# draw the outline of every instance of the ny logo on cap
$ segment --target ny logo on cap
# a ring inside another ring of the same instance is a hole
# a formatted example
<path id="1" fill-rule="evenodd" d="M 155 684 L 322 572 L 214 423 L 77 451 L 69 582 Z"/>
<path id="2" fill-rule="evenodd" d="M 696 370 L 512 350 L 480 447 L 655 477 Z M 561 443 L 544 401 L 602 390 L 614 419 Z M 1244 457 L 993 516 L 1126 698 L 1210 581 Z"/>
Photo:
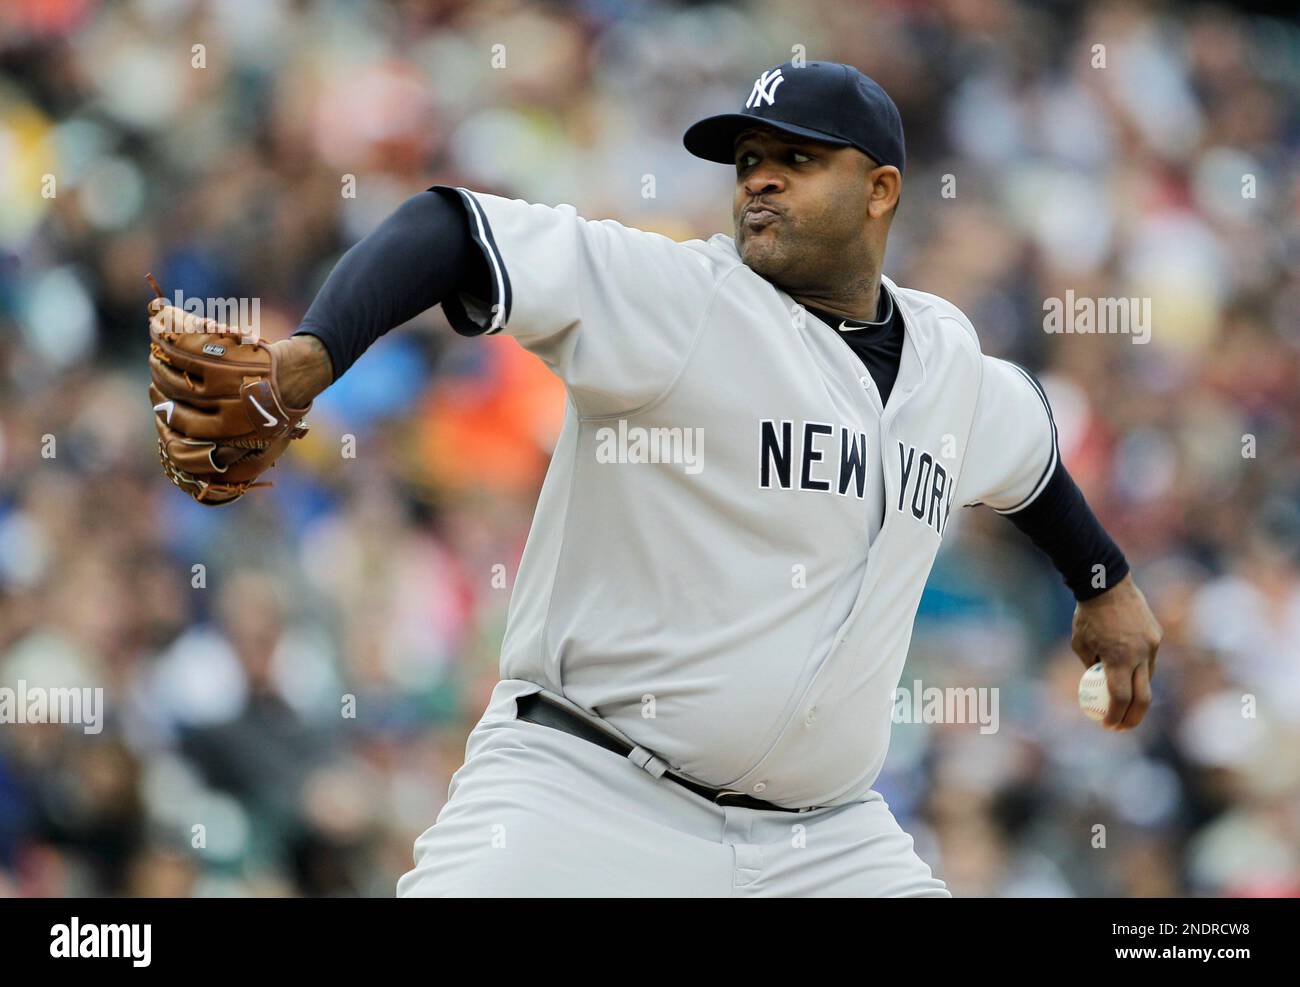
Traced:
<path id="1" fill-rule="evenodd" d="M 755 82 L 750 95 L 745 105 L 746 108 L 753 108 L 761 105 L 764 101 L 769 105 L 773 105 L 776 89 L 784 80 L 779 67 L 777 69 L 765 71 Z"/>

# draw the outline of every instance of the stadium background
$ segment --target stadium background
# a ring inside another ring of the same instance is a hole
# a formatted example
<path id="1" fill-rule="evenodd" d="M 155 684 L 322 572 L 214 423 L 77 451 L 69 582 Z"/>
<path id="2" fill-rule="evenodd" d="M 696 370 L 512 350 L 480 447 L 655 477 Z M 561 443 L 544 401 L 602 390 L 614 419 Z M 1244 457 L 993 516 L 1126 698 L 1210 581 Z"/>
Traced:
<path id="1" fill-rule="evenodd" d="M 144 387 L 146 270 L 193 297 L 258 297 L 264 336 L 287 334 L 338 255 L 411 193 L 440 181 L 557 204 L 685 238 L 729 230 L 730 172 L 688 157 L 679 138 L 689 121 L 742 101 L 757 73 L 805 44 L 808 57 L 851 61 L 881 81 L 901 106 L 910 150 L 905 192 L 885 271 L 899 281 L 950 298 L 972 317 L 986 349 L 1039 371 L 1053 398 L 1066 462 L 1128 555 L 1166 630 L 1152 713 L 1139 731 L 1112 736 L 1083 719 L 1072 699 L 1081 666 L 1067 648 L 1071 601 L 1055 574 L 1010 525 L 989 512 L 966 511 L 948 536 L 923 604 L 903 684 L 999 687 L 1001 729 L 986 737 L 970 724 L 899 725 L 879 790 L 957 895 L 1279 895 L 1300 893 L 1300 331 L 1297 27 L 1217 7 L 1152 4 L 961 2 L 698 5 L 602 0 L 574 4 L 17 0 L 0 6 L 0 681 L 105 687 L 109 721 L 97 737 L 68 726 L 0 725 L 0 895 L 388 895 L 438 808 L 492 684 L 509 592 L 563 401 L 562 387 L 510 339 L 456 339 L 435 311 L 385 338 L 317 404 L 311 433 L 274 470 L 275 486 L 223 511 L 200 509 L 161 478 Z M 1042 300 L 1065 293 L 1153 299 L 1153 340 L 1044 333 Z M 356 696 L 356 719 L 340 716 L 342 694 Z"/>

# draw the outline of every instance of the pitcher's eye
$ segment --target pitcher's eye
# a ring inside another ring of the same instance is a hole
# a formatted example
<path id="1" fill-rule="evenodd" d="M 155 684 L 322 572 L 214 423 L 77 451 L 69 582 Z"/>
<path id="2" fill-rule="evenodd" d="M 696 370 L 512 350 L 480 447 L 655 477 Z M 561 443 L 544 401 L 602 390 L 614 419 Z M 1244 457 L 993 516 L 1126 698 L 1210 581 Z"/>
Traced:
<path id="1" fill-rule="evenodd" d="M 757 162 L 757 155 L 752 152 L 744 152 L 738 157 L 737 164 L 738 168 L 744 169 L 750 167 Z"/>
<path id="2" fill-rule="evenodd" d="M 792 158 L 794 162 L 800 164 L 808 162 L 812 160 L 811 156 L 795 150 L 792 154 Z"/>

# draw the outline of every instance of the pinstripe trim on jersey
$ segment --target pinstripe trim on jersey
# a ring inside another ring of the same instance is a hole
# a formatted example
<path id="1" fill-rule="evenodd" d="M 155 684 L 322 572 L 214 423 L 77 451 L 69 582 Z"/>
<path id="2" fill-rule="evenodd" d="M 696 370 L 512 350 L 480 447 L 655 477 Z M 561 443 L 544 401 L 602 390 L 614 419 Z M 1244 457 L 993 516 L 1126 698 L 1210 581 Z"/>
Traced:
<path id="1" fill-rule="evenodd" d="M 444 313 L 457 333 L 468 336 L 499 333 L 509 319 L 512 302 L 512 290 L 505 263 L 481 205 L 469 190 L 457 186 L 456 190 L 464 205 L 471 238 L 483 253 L 492 287 L 491 318 L 486 326 L 469 315 L 459 294 L 455 293 L 443 302 Z M 449 190 L 448 186 L 435 186 L 432 190 Z"/>
<path id="2" fill-rule="evenodd" d="M 1051 451 L 1048 462 L 1038 481 L 1028 496 L 1011 508 L 996 510 L 997 514 L 1006 515 L 1014 514 L 1030 505 L 1039 495 L 1046 486 L 1057 466 L 1059 459 L 1057 436 L 1057 429 L 1048 400 L 1041 386 L 1034 376 L 1018 364 L 1008 360 L 1003 360 L 1009 365 L 1019 372 L 1033 387 L 1044 407 L 1051 427 Z"/>

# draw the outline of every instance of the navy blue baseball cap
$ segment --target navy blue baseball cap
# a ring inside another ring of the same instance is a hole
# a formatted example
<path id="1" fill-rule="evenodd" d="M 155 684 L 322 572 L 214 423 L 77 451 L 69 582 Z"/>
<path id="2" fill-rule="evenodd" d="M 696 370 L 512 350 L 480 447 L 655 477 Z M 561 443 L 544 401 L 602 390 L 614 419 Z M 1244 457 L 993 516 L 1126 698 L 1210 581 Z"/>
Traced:
<path id="1" fill-rule="evenodd" d="M 759 123 L 781 132 L 834 145 L 856 147 L 879 164 L 896 166 L 902 172 L 905 158 L 903 129 L 900 114 L 894 102 L 879 84 L 849 64 L 810 61 L 796 67 L 791 61 L 763 72 L 755 82 L 742 111 L 705 118 L 688 128 L 682 141 L 692 154 L 711 161 L 733 165 L 736 136 Z"/>

